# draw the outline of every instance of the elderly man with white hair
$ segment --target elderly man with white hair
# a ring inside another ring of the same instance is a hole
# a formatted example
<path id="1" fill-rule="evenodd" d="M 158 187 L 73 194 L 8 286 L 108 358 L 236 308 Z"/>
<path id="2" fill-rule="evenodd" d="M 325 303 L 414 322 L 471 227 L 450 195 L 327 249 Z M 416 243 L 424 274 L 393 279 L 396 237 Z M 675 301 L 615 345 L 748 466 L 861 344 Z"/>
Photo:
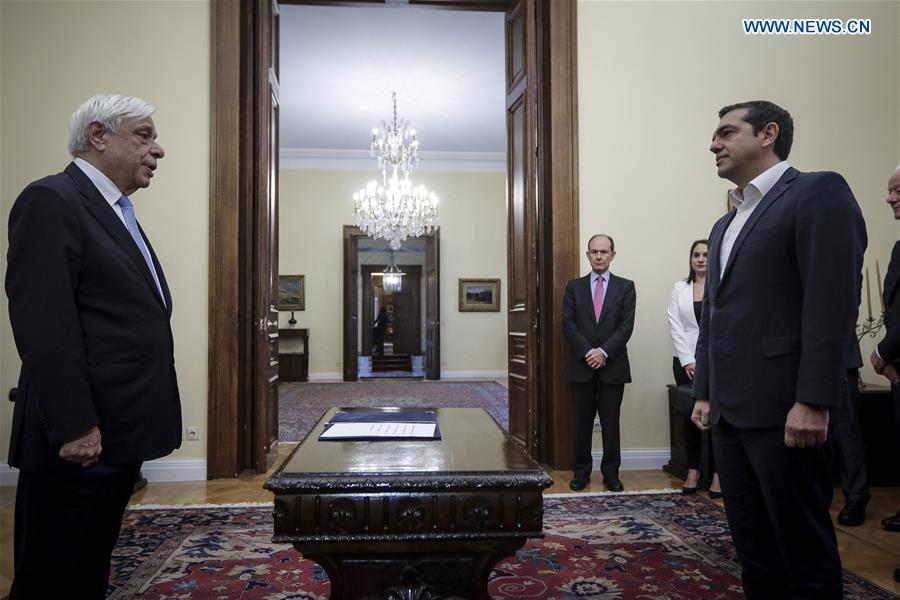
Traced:
<path id="1" fill-rule="evenodd" d="M 11 324 L 22 365 L 17 388 L 8 463 L 19 470 L 15 506 L 14 573 L 9 599 L 60 598 L 104 598 L 107 587 L 111 554 L 117 539 L 126 505 L 143 461 L 165 456 L 180 445 L 181 415 L 170 323 L 172 301 L 160 263 L 136 218 L 130 195 L 148 186 L 164 154 L 151 116 L 155 109 L 141 99 L 104 94 L 87 99 L 72 115 L 69 128 L 69 150 L 74 159 L 62 172 L 30 183 L 16 199 L 10 214 L 6 286 Z"/>
<path id="2" fill-rule="evenodd" d="M 890 261 L 883 288 L 884 318 L 886 332 L 884 338 L 880 341 L 870 357 L 874 369 L 889 380 L 892 385 L 897 446 L 897 454 L 900 455 L 900 384 L 900 311 L 900 240 L 893 247 Z M 888 195 L 885 202 L 891 207 L 895 219 L 900 221 L 900 165 L 898 165 L 888 182 Z M 889 531 L 900 532 L 900 510 L 897 513 L 882 520 L 883 528 Z M 900 567 L 894 571 L 894 580 L 900 584 Z"/>

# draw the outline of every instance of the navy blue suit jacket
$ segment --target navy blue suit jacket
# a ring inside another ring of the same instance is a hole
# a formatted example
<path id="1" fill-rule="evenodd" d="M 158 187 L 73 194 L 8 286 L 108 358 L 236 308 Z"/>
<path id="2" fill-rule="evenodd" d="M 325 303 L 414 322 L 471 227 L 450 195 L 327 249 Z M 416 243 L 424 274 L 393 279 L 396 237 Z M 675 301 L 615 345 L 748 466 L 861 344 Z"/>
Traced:
<path id="1" fill-rule="evenodd" d="M 636 296 L 633 281 L 610 274 L 609 283 L 606 291 L 599 321 L 595 320 L 589 275 L 569 281 L 566 288 L 562 310 L 562 328 L 568 343 L 566 362 L 566 380 L 573 383 L 585 383 L 591 380 L 596 371 L 601 382 L 609 384 L 622 384 L 632 382 L 626 345 L 632 334 L 635 316 Z M 584 357 L 590 349 L 601 347 L 608 355 L 606 365 L 597 371 L 588 366 Z"/>
<path id="2" fill-rule="evenodd" d="M 61 445 L 97 425 L 101 431 L 101 462 L 111 464 L 143 461 L 166 455 L 181 444 L 181 417 L 170 324 L 172 302 L 163 272 L 149 241 L 144 237 L 165 295 L 164 305 L 143 256 L 120 218 L 88 178 L 73 162 L 63 172 L 29 184 L 17 199 L 10 213 L 6 285 L 12 329 L 22 362 L 9 451 L 9 464 L 23 469 L 82 468 L 57 457 Z"/>
<path id="3" fill-rule="evenodd" d="M 754 210 L 735 241 L 724 272 L 720 279 L 720 252 L 723 236 L 736 211 L 730 211 L 714 225 L 709 237 L 709 265 L 696 355 L 697 363 L 693 385 L 694 397 L 711 400 L 711 423 L 723 418 L 736 427 L 783 427 L 788 412 L 795 402 L 832 407 L 842 406 L 842 386 L 847 367 L 848 336 L 854 330 L 858 309 L 858 284 L 867 237 L 861 211 L 844 178 L 833 172 L 802 173 L 790 167 Z"/>

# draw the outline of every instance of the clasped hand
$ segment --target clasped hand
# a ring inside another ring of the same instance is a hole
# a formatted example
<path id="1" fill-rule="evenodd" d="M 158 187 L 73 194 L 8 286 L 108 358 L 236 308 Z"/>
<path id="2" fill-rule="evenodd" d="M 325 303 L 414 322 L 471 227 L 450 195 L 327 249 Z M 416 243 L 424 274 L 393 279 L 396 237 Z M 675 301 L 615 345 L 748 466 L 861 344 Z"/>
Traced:
<path id="1" fill-rule="evenodd" d="M 68 461 L 80 464 L 83 467 L 88 467 L 97 463 L 102 450 L 101 439 L 101 435 L 98 427 L 95 426 L 78 437 L 62 445 L 59 452 L 59 456 Z"/>
<path id="2" fill-rule="evenodd" d="M 606 358 L 602 352 L 597 348 L 593 348 L 586 354 L 585 359 L 588 366 L 595 370 L 604 367 L 606 363 Z"/>

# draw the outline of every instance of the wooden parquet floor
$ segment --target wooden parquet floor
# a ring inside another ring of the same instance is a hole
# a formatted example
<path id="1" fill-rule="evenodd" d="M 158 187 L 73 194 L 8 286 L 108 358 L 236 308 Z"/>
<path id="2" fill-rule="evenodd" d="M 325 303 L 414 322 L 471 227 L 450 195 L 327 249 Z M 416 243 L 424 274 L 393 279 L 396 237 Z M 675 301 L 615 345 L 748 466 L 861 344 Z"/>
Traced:
<path id="1" fill-rule="evenodd" d="M 893 569 L 900 567 L 900 533 L 885 532 L 880 525 L 880 520 L 900 509 L 900 488 L 873 488 L 873 497 L 868 506 L 866 523 L 860 527 L 848 528 L 837 526 L 838 542 L 844 568 L 853 572 L 899 595 L 900 585 L 893 582 Z M 246 473 L 235 479 L 179 483 L 152 483 L 131 498 L 131 504 L 207 504 L 271 501 L 271 494 L 262 487 L 272 470 L 266 474 Z M 12 577 L 13 515 L 15 487 L 0 487 L 0 597 L 8 592 Z M 674 487 L 680 489 L 682 482 L 661 471 L 622 471 L 621 478 L 628 492 Z M 545 493 L 568 493 L 569 471 L 550 471 L 554 483 Z M 293 448 L 293 444 L 280 444 L 277 465 L 281 462 Z M 834 519 L 843 504 L 842 495 L 836 490 L 832 513 Z M 599 481 L 593 481 L 584 491 L 604 491 Z"/>

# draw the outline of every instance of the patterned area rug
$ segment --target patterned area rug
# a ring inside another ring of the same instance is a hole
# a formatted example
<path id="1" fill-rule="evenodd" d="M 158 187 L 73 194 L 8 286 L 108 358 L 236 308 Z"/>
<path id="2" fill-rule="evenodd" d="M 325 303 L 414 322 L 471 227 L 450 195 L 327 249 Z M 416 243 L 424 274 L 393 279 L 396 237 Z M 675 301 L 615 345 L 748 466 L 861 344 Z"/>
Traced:
<path id="1" fill-rule="evenodd" d="M 504 429 L 508 430 L 508 390 L 498 383 L 490 381 L 478 382 L 368 381 L 355 383 L 312 383 L 284 382 L 279 385 L 279 442 L 300 442 L 329 407 L 372 407 L 385 406 L 410 408 L 432 407 L 436 408 L 453 407 L 472 407 L 485 409 Z"/>
<path id="2" fill-rule="evenodd" d="M 551 496 L 545 499 L 545 539 L 529 541 L 515 556 L 501 562 L 490 575 L 489 590 L 493 600 L 523 598 L 567 600 L 582 598 L 610 600 L 644 599 L 742 599 L 738 567 L 721 507 L 702 498 L 668 494 L 592 494 Z M 289 545 L 272 544 L 272 506 L 195 507 L 127 510 L 119 542 L 113 557 L 109 599 L 234 599 L 325 600 L 330 590 L 327 576 L 317 564 L 302 559 Z M 886 600 L 897 596 L 845 571 L 845 598 L 852 600 Z"/>

